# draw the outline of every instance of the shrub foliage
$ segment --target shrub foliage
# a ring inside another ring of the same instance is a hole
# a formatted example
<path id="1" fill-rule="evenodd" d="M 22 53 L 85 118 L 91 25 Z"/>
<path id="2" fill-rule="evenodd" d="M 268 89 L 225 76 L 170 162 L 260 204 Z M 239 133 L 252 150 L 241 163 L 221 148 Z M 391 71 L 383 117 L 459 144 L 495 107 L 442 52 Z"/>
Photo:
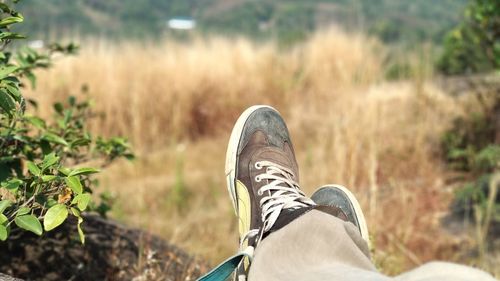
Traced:
<path id="1" fill-rule="evenodd" d="M 49 67 L 55 54 L 75 54 L 79 48 L 73 44 L 65 45 L 53 44 L 44 50 L 37 51 L 19 44 L 13 47 L 12 41 L 26 38 L 22 35 L 11 31 L 11 25 L 23 23 L 24 17 L 12 8 L 13 4 L 0 3 L 1 16 L 0 23 L 0 201 L 0 240 L 5 240 L 22 231 L 29 231 L 39 235 L 56 228 L 70 216 L 74 216 L 81 241 L 84 244 L 84 235 L 81 225 L 83 218 L 80 212 L 92 210 L 104 213 L 108 209 L 106 197 L 98 203 L 92 199 L 92 189 L 97 183 L 91 176 L 118 157 L 133 157 L 125 139 L 117 138 L 106 139 L 92 136 L 86 127 L 87 120 L 93 116 L 89 100 L 79 101 L 74 97 L 70 97 L 65 103 L 58 102 L 53 105 L 53 118 L 43 118 L 29 113 L 29 108 L 36 109 L 37 105 L 36 100 L 26 98 L 22 92 L 25 87 L 35 87 L 36 82 L 35 69 Z"/>
<path id="2" fill-rule="evenodd" d="M 464 172 L 470 176 L 470 180 L 456 193 L 456 205 L 459 209 L 468 212 L 472 210 L 479 210 L 483 215 L 489 207 L 492 211 L 492 220 L 500 222 L 500 194 L 497 194 L 492 206 L 487 206 L 488 202 L 488 197 L 492 191 L 492 184 L 498 184 L 492 182 L 493 176 L 500 171 L 500 96 L 494 94 L 489 99 L 481 98 L 482 110 L 479 112 L 474 112 L 467 116 L 456 119 L 453 126 L 443 137 L 443 146 L 446 159 L 452 168 L 459 171 Z"/>
<path id="3" fill-rule="evenodd" d="M 464 21 L 457 27 L 448 33 L 445 39 L 444 48 L 444 52 L 438 64 L 439 69 L 446 74 L 466 74 L 484 72 L 488 72 L 494 70 L 500 70 L 500 1 L 496 0 L 472 0 L 464 13 Z"/>

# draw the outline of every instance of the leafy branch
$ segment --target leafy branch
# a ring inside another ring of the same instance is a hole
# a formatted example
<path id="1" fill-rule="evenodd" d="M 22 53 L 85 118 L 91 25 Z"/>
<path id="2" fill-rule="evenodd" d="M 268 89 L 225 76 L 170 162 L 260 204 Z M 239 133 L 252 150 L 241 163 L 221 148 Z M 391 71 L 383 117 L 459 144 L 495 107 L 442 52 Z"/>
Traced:
<path id="1" fill-rule="evenodd" d="M 28 80 L 33 88 L 36 84 L 35 69 L 50 67 L 56 54 L 75 54 L 79 48 L 74 44 L 65 45 L 53 44 L 41 53 L 27 47 L 21 47 L 11 51 L 11 41 L 26 38 L 10 30 L 11 25 L 23 23 L 24 17 L 5 3 L 0 3 L 0 183 L 0 240 L 4 241 L 18 231 L 28 230 L 38 235 L 56 228 L 70 216 L 77 217 L 77 228 L 82 244 L 86 240 L 81 225 L 83 221 L 82 211 L 96 211 L 102 213 L 109 209 L 106 199 L 99 205 L 91 199 L 95 182 L 91 176 L 119 157 L 134 158 L 126 140 L 118 137 L 107 139 L 100 137 L 95 137 L 87 130 L 86 125 L 93 114 L 88 100 L 79 101 L 74 97 L 69 97 L 66 103 L 57 102 L 53 105 L 54 117 L 50 120 L 26 113 L 27 106 L 38 107 L 35 100 L 27 100 L 22 94 L 22 89 L 26 87 L 24 81 Z M 102 161 L 98 168 L 95 164 L 88 167 L 84 164 L 97 162 Z"/>

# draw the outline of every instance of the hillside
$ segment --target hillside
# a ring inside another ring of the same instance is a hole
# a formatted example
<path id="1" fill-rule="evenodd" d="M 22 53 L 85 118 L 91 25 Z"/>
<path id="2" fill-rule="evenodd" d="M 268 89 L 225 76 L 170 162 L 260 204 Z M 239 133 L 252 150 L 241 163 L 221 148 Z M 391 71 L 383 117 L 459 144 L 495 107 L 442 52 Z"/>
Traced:
<path id="1" fill-rule="evenodd" d="M 376 35 L 386 42 L 410 45 L 425 41 L 441 42 L 443 34 L 456 24 L 467 1 L 463 0 L 445 0 L 437 2 L 430 0 L 415 1 L 385 0 L 374 1 L 370 0 L 349 1 L 345 0 L 251 0 L 167 0 L 144 0 L 139 2 L 132 0 L 77 0 L 73 1 L 59 0 L 47 0 L 43 1 L 25 0 L 18 4 L 19 10 L 25 14 L 28 19 L 22 28 L 23 32 L 31 34 L 33 38 L 50 38 L 73 35 L 82 36 L 88 35 L 118 38 L 155 38 L 170 33 L 165 22 L 172 17 L 185 16 L 194 18 L 197 22 L 197 33 L 214 33 L 230 35 L 245 35 L 255 39 L 277 38 L 283 43 L 295 42 L 305 38 L 309 32 L 332 24 L 338 24 L 349 30 L 360 30 Z"/>
<path id="2" fill-rule="evenodd" d="M 293 49 L 284 49 L 243 40 L 220 38 L 193 41 L 189 44 L 167 41 L 156 44 L 138 44 L 134 42 L 103 44 L 90 40 L 77 57 L 62 59 L 51 70 L 39 72 L 37 89 L 30 89 L 26 96 L 38 98 L 40 116 L 52 116 L 51 104 L 71 94 L 91 98 L 99 115 L 91 123 L 92 135 L 123 136 L 130 140 L 137 154 L 136 161 L 118 163 L 102 174 L 100 190 L 117 196 L 110 216 L 131 226 L 143 228 L 214 264 L 223 260 L 238 248 L 237 222 L 226 194 L 224 168 L 227 141 L 235 120 L 246 107 L 255 104 L 271 104 L 282 112 L 292 134 L 301 174 L 301 186 L 306 194 L 312 194 L 318 186 L 332 182 L 347 186 L 356 194 L 370 220 L 369 227 L 373 234 L 374 260 L 384 273 L 396 274 L 429 260 L 444 260 L 476 265 L 494 272 L 499 272 L 500 255 L 492 247 L 491 257 L 478 262 L 475 255 L 476 238 L 444 230 L 441 223 L 450 206 L 459 174 L 445 170 L 440 151 L 442 136 L 456 118 L 481 106 L 477 101 L 451 97 L 430 81 L 425 82 L 417 78 L 404 81 L 392 82 L 384 80 L 386 48 L 371 40 L 334 29 L 317 33 Z M 388 215 L 388 210 L 408 210 Z M 456 88 L 464 84 L 452 81 Z"/>

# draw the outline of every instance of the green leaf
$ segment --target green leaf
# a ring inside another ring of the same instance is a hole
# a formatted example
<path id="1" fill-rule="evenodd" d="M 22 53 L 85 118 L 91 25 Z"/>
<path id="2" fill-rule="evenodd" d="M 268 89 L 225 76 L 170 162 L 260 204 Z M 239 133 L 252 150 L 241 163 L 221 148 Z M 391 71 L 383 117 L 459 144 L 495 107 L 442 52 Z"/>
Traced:
<path id="1" fill-rule="evenodd" d="M 70 96 L 69 95 L 68 100 L 69 105 L 73 107 L 74 105 L 75 107 L 76 101 L 76 97 L 74 96 Z"/>
<path id="2" fill-rule="evenodd" d="M 73 111 L 71 110 L 65 110 L 64 113 L 64 117 L 62 125 L 64 125 L 61 127 L 66 128 L 67 126 L 67 125 L 70 121 L 73 115 Z"/>
<path id="3" fill-rule="evenodd" d="M 12 162 L 15 158 L 16 159 L 15 157 L 11 156 L 0 156 L 0 163 L 8 163 Z"/>
<path id="4" fill-rule="evenodd" d="M 8 76 L 17 70 L 18 70 L 18 66 L 10 65 L 8 66 L 4 66 L 0 67 L 0 79 L 2 79 Z"/>
<path id="5" fill-rule="evenodd" d="M 38 176 L 41 174 L 41 171 L 36 164 L 30 161 L 27 161 L 27 165 L 28 169 L 33 175 Z"/>
<path id="6" fill-rule="evenodd" d="M 60 144 L 67 146 L 69 144 L 63 138 L 52 133 L 44 133 L 46 134 L 42 135 L 42 139 L 43 139 L 49 142 Z"/>
<path id="7" fill-rule="evenodd" d="M 84 193 L 78 195 L 73 199 L 71 203 L 74 204 L 76 203 L 79 210 L 84 211 L 87 207 L 91 199 L 91 195 L 88 193 Z"/>
<path id="8" fill-rule="evenodd" d="M 4 90 L 0 90 L 0 108 L 1 108 L 6 112 L 10 114 L 16 107 L 13 98 L 5 91 Z"/>
<path id="9" fill-rule="evenodd" d="M 21 83 L 19 79 L 17 77 L 13 76 L 10 76 L 3 79 L 4 80 L 8 82 L 6 83 L 12 83 L 19 84 Z"/>
<path id="10" fill-rule="evenodd" d="M 8 5 L 4 3 L 0 3 L 0 9 L 5 13 L 10 13 L 11 11 L 11 10 Z"/>
<path id="11" fill-rule="evenodd" d="M 15 218 L 15 224 L 19 227 L 32 232 L 40 236 L 43 232 L 43 230 L 39 220 L 34 216 L 32 215 L 22 215 L 24 216 L 19 216 Z"/>
<path id="12" fill-rule="evenodd" d="M 61 204 L 57 204 L 50 208 L 46 213 L 44 219 L 44 230 L 49 231 L 55 228 L 64 222 L 68 215 L 68 211 L 65 205 Z"/>
<path id="13" fill-rule="evenodd" d="M 14 87 L 13 85 L 5 84 L 5 87 L 7 90 L 11 95 L 17 102 L 21 102 L 22 100 L 22 96 L 19 90 L 17 85 L 14 84 Z"/>
<path id="14" fill-rule="evenodd" d="M 83 190 L 82 184 L 77 176 L 70 176 L 65 179 L 66 184 L 70 187 L 73 192 L 77 194 L 81 194 Z"/>
<path id="15" fill-rule="evenodd" d="M 80 168 L 74 169 L 74 170 L 70 172 L 68 176 L 82 175 L 96 173 L 100 172 L 100 170 L 98 169 L 86 167 L 82 167 L 84 168 Z"/>
<path id="16" fill-rule="evenodd" d="M 56 156 L 55 153 L 49 153 L 51 154 L 45 155 L 45 156 L 42 163 L 42 170 L 44 170 L 50 167 L 51 167 L 57 163 L 58 163 L 59 159 L 60 158 Z"/>
<path id="17" fill-rule="evenodd" d="M 54 106 L 54 110 L 58 113 L 62 115 L 63 113 L 64 108 L 62 104 L 63 103 L 58 102 L 56 103 L 54 103 L 53 108 Z"/>
<path id="18" fill-rule="evenodd" d="M 54 175 L 44 175 L 41 177 L 43 182 L 48 182 L 52 181 L 58 177 Z"/>
<path id="19" fill-rule="evenodd" d="M 1 20 L 0 21 L 0 27 L 5 27 L 12 24 L 22 22 L 23 20 L 23 18 L 21 17 L 7 17 Z"/>
<path id="20" fill-rule="evenodd" d="M 25 135 L 17 134 L 19 135 L 13 135 L 13 139 L 18 140 L 22 142 L 32 142 L 32 140 L 29 136 Z"/>
<path id="21" fill-rule="evenodd" d="M 0 224 L 3 224 L 8 221 L 8 219 L 5 215 L 1 214 L 0 215 Z"/>
<path id="22" fill-rule="evenodd" d="M 38 117 L 32 116 L 24 116 L 24 119 L 36 127 L 40 129 L 44 129 L 46 126 L 46 124 L 44 120 Z"/>
<path id="23" fill-rule="evenodd" d="M 0 202 L 0 214 L 4 212 L 6 208 L 7 208 L 12 204 L 11 201 L 7 200 L 3 200 L 1 201 Z"/>
<path id="24" fill-rule="evenodd" d="M 88 145 L 91 141 L 89 139 L 81 138 L 80 139 L 74 140 L 70 145 L 71 147 L 82 146 Z"/>
<path id="25" fill-rule="evenodd" d="M 30 208 L 26 207 L 22 207 L 20 208 L 19 208 L 16 214 L 16 216 L 20 216 L 28 214 L 31 210 Z"/>
<path id="26" fill-rule="evenodd" d="M 27 79 L 30 81 L 32 88 L 35 88 L 36 86 L 36 77 L 32 72 L 28 72 L 26 73 L 25 74 Z"/>
<path id="27" fill-rule="evenodd" d="M 12 32 L 1 32 L 0 35 L 0 40 L 15 39 L 22 39 L 26 38 L 26 37 L 20 34 Z"/>
<path id="28" fill-rule="evenodd" d="M 74 216 L 75 216 L 78 218 L 77 227 L 80 239 L 82 244 L 86 243 L 85 242 L 85 236 L 83 231 L 81 227 L 82 221 L 83 223 L 83 217 L 82 219 L 81 214 L 79 210 L 75 208 L 71 207 L 71 210 Z"/>
<path id="29" fill-rule="evenodd" d="M 52 198 L 49 198 L 46 203 L 47 207 L 48 208 L 49 208 L 57 204 L 58 204 L 58 202 Z"/>
<path id="30" fill-rule="evenodd" d="M 70 174 L 71 170 L 69 168 L 61 167 L 58 171 L 64 175 L 67 176 Z"/>
<path id="31" fill-rule="evenodd" d="M 85 244 L 85 236 L 83 231 L 81 227 L 82 221 L 83 223 L 83 219 L 82 217 L 78 217 L 78 220 L 77 227 L 80 239 L 82 244 Z"/>
<path id="32" fill-rule="evenodd" d="M 77 217 L 80 217 L 81 216 L 81 212 L 77 209 L 73 207 L 70 207 L 70 209 L 73 215 Z"/>
<path id="33" fill-rule="evenodd" d="M 8 235 L 7 228 L 5 226 L 1 225 L 0 226 L 0 239 L 1 241 L 5 241 L 7 239 Z"/>
<path id="34" fill-rule="evenodd" d="M 22 180 L 15 178 L 10 180 L 6 182 L 3 182 L 1 185 L 1 186 L 9 190 L 13 191 L 17 190 L 17 189 L 23 182 Z"/>

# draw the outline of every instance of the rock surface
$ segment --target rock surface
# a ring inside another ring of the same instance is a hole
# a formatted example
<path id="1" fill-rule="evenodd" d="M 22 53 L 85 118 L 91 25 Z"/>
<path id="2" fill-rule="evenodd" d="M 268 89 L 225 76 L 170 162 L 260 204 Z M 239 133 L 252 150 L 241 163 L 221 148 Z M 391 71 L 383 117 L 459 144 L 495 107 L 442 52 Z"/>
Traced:
<path id="1" fill-rule="evenodd" d="M 27 232 L 13 233 L 6 242 L 0 242 L 0 273 L 0 281 L 16 281 L 12 277 L 28 280 L 120 280 L 143 281 L 148 280 L 161 280 L 182 281 L 195 280 L 202 273 L 208 271 L 207 264 L 192 257 L 183 251 L 159 238 L 140 230 L 127 228 L 115 222 L 92 215 L 87 215 L 83 225 L 86 235 L 86 241 L 84 246 L 79 241 L 75 221 L 68 221 L 61 226 L 56 231 L 45 233 L 43 237 L 39 237 Z"/>

